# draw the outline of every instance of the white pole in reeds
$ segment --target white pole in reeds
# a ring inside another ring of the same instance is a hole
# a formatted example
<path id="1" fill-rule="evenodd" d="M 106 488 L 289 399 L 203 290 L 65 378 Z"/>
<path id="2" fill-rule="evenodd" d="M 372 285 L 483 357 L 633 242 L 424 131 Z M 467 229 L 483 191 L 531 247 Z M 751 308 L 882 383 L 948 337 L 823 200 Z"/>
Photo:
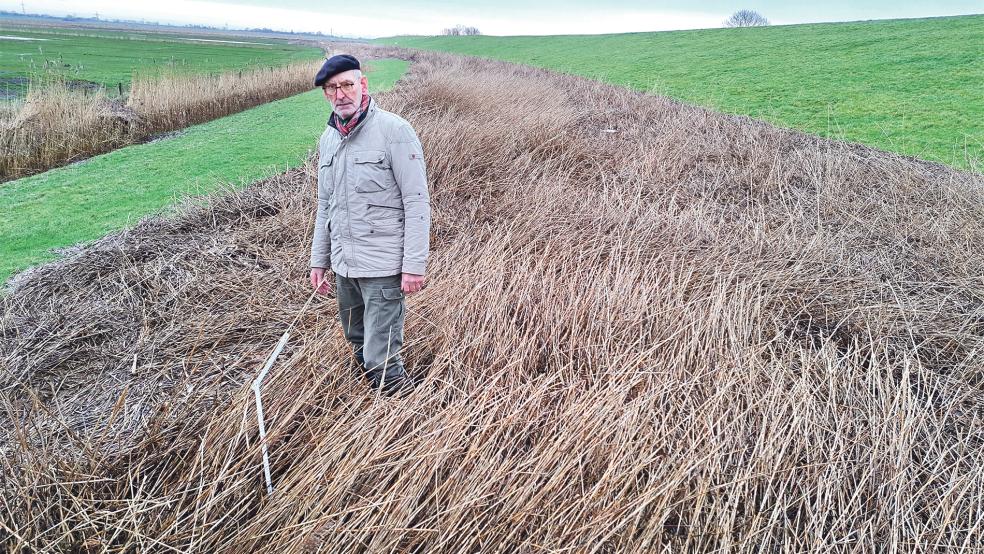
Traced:
<path id="1" fill-rule="evenodd" d="M 262 370 L 258 376 L 253 382 L 252 386 L 255 396 L 259 433 L 261 445 L 263 466 L 267 489 L 268 494 L 272 494 L 273 491 L 266 438 L 266 434 L 261 395 L 262 382 L 268 372 L 272 367 L 276 359 L 285 346 L 289 338 L 290 331 L 288 330 L 283 335 L 274 350 L 268 358 Z"/>
<path id="2" fill-rule="evenodd" d="M 274 364 L 289 339 L 291 331 L 308 308 L 327 278 L 323 277 L 315 289 L 308 298 L 306 303 L 297 313 L 293 320 L 288 326 L 272 353 L 267 359 L 263 368 L 251 385 L 254 392 L 264 473 L 268 494 L 272 494 L 273 490 L 266 437 L 266 433 L 261 394 L 263 380 Z"/>

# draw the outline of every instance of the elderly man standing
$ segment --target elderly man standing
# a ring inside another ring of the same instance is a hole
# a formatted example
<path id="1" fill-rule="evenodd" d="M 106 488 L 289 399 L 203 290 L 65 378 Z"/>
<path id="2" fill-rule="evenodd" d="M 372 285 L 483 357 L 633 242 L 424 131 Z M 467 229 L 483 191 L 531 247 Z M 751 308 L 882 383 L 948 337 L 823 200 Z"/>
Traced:
<path id="1" fill-rule="evenodd" d="M 378 107 L 368 92 L 367 80 L 356 57 L 338 54 L 326 60 L 315 79 L 315 86 L 321 86 L 333 110 L 319 143 L 318 208 L 311 250 L 310 284 L 323 294 L 336 293 L 343 332 L 372 387 L 387 394 L 409 388 L 400 353 L 403 341 L 405 310 L 404 297 L 425 288 L 425 268 L 429 250 L 430 207 L 423 154 L 420 139 L 407 121 Z M 335 275 L 326 274 L 329 267 Z"/>

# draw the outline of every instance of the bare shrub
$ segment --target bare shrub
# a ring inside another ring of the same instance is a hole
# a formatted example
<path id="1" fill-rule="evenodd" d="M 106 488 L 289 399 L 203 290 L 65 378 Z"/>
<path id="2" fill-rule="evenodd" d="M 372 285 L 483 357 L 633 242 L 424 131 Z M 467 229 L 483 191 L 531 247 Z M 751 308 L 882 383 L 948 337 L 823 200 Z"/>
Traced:
<path id="1" fill-rule="evenodd" d="M 984 399 L 980 371 L 984 341 L 984 177 L 855 145 L 834 142 L 569 76 L 493 62 L 420 53 L 402 85 L 376 99 L 413 122 L 427 153 L 434 219 L 429 288 L 408 300 L 406 363 L 424 382 L 405 400 L 376 399 L 355 377 L 332 298 L 320 298 L 305 312 L 308 249 L 315 206 L 316 161 L 245 190 L 187 206 L 177 217 L 155 217 L 15 281 L 0 308 L 0 483 L 5 545 L 12 550 L 262 552 L 681 552 L 878 551 L 891 543 L 906 551 L 972 550 L 984 541 Z M 290 320 L 301 319 L 264 389 L 275 494 L 265 496 L 250 381 Z M 503 91 L 536 90 L 505 105 Z"/>
<path id="2" fill-rule="evenodd" d="M 459 24 L 454 27 L 442 29 L 442 35 L 449 36 L 473 36 L 480 35 L 481 33 L 478 28 L 471 26 L 465 26 Z"/>
<path id="3" fill-rule="evenodd" d="M 143 140 L 150 136 L 218 118 L 311 89 L 317 65 L 313 63 L 298 63 L 282 67 L 230 72 L 214 75 L 164 73 L 138 76 L 134 79 L 126 104 L 110 98 L 102 90 L 83 93 L 62 82 L 50 82 L 30 89 L 26 98 L 16 109 L 8 105 L 0 119 L 0 180 L 7 180 L 42 171 Z"/>
<path id="4" fill-rule="evenodd" d="M 732 28 L 766 26 L 770 24 L 769 20 L 754 10 L 742 9 L 735 12 L 724 22 L 724 26 Z"/>

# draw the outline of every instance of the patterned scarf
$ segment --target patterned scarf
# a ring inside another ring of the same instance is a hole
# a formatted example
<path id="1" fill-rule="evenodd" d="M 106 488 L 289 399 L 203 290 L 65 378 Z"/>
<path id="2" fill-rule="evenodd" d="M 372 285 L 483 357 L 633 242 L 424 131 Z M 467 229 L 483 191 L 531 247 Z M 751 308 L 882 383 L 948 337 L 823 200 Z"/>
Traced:
<path id="1" fill-rule="evenodd" d="M 339 118 L 336 113 L 333 112 L 328 122 L 332 127 L 336 128 L 343 137 L 348 135 L 362 120 L 368 108 L 370 101 L 370 95 L 364 91 L 361 103 L 359 108 L 353 116 L 343 123 Z"/>

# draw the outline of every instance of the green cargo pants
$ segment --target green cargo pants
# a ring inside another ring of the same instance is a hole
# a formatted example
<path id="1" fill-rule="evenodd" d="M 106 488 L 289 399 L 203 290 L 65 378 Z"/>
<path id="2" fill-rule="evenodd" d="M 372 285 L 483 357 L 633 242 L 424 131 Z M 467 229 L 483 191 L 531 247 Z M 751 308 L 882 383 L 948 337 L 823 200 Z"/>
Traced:
<path id="1" fill-rule="evenodd" d="M 357 360 L 364 369 L 365 375 L 374 389 L 381 388 L 386 391 L 402 386 L 407 378 L 400 354 L 402 348 L 405 312 L 404 295 L 401 289 L 401 275 L 382 277 L 348 278 L 336 274 L 336 294 L 339 306 L 339 314 L 345 338 L 351 343 Z"/>

